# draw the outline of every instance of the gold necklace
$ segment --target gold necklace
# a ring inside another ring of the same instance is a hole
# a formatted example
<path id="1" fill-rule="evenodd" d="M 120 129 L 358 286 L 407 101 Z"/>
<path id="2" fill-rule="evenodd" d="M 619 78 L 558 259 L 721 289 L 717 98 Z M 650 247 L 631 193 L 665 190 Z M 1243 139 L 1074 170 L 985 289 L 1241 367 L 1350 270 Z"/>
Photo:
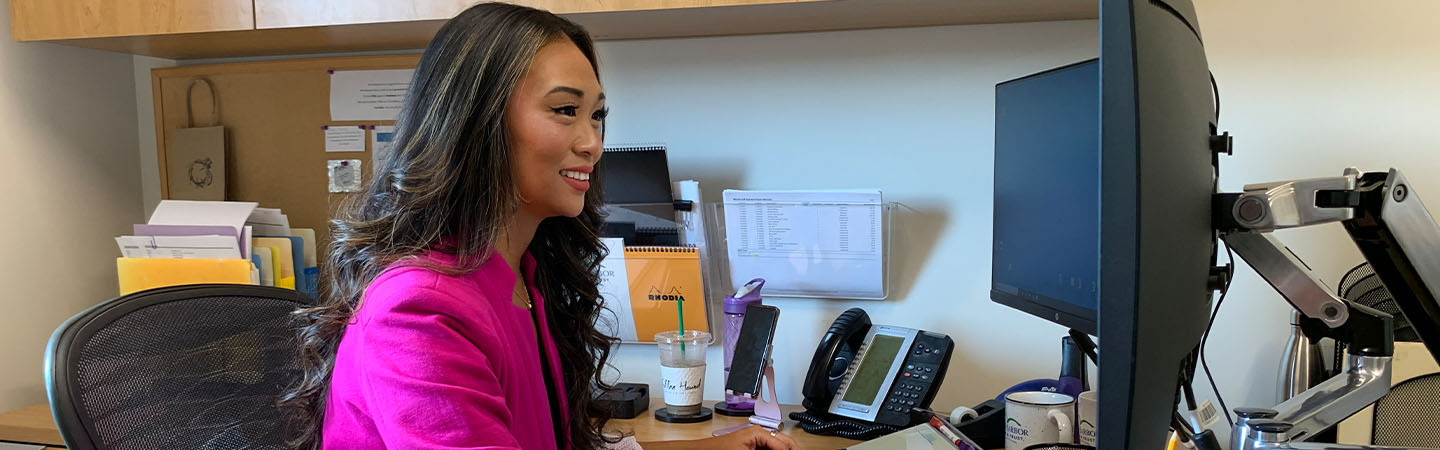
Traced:
<path id="1" fill-rule="evenodd" d="M 525 302 L 525 306 L 527 310 L 533 309 L 533 305 L 528 290 L 524 288 L 524 281 L 520 281 L 515 284 L 514 289 L 514 293 L 522 298 Z"/>

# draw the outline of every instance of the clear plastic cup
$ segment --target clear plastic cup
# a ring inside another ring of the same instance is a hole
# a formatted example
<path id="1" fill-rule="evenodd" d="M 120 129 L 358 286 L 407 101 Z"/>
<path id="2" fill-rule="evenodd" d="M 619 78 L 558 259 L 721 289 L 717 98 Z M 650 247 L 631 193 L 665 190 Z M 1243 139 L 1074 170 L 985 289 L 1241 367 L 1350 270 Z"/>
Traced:
<path id="1" fill-rule="evenodd" d="M 691 415 L 700 413 L 703 394 L 703 385 L 706 363 L 705 357 L 706 349 L 712 341 L 711 334 L 702 331 L 686 330 L 683 335 L 677 331 L 668 331 L 655 334 L 655 341 L 660 352 L 661 368 L 661 382 L 667 409 L 672 415 Z"/>

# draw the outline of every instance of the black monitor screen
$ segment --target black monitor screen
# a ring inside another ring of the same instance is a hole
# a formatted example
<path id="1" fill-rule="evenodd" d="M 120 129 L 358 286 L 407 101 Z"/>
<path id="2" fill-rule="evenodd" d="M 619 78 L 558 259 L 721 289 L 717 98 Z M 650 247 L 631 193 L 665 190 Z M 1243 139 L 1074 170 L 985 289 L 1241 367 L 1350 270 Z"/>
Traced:
<path id="1" fill-rule="evenodd" d="M 991 299 L 1066 326 L 1095 335 L 1099 293 L 1100 211 L 1099 60 L 1091 60 L 997 84 L 996 103 L 993 246 Z"/>

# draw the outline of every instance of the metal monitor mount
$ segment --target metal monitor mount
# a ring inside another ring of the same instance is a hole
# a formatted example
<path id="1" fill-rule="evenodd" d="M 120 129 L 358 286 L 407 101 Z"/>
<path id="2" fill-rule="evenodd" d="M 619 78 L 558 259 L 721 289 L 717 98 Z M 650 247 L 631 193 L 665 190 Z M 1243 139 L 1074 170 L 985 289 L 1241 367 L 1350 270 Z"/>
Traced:
<path id="1" fill-rule="evenodd" d="M 1301 329 L 1312 339 L 1331 337 L 1349 353 L 1345 371 L 1270 409 L 1237 408 L 1230 450 L 1295 449 L 1371 449 L 1394 448 L 1302 442 L 1384 397 L 1390 390 L 1394 338 L 1389 314 L 1340 298 L 1282 243 L 1269 233 L 1273 231 L 1340 221 L 1435 357 L 1440 362 L 1440 304 L 1436 303 L 1440 279 L 1440 228 L 1399 171 L 1362 173 L 1351 167 L 1341 176 L 1250 185 L 1241 193 L 1224 193 L 1215 195 L 1215 226 L 1224 241 L 1302 314 Z"/>

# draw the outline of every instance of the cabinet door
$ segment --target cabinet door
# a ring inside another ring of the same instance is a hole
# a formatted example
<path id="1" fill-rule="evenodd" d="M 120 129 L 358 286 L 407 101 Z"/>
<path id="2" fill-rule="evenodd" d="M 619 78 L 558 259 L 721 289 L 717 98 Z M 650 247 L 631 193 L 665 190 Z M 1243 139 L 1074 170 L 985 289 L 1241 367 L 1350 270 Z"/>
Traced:
<path id="1" fill-rule="evenodd" d="M 87 38 L 217 31 L 250 30 L 254 28 L 254 6 L 251 0 L 10 0 L 12 36 L 17 41 Z"/>
<path id="2" fill-rule="evenodd" d="M 353 24 L 447 19 L 477 2 L 477 0 L 254 0 L 256 15 L 256 27 L 260 29 Z"/>
<path id="3" fill-rule="evenodd" d="M 256 12 L 256 25 L 258 29 L 431 20 L 446 20 L 481 0 L 254 0 Z M 508 0 L 507 2 L 543 9 L 559 14 L 674 9 L 711 6 L 728 6 L 802 2 L 814 0 Z"/>

